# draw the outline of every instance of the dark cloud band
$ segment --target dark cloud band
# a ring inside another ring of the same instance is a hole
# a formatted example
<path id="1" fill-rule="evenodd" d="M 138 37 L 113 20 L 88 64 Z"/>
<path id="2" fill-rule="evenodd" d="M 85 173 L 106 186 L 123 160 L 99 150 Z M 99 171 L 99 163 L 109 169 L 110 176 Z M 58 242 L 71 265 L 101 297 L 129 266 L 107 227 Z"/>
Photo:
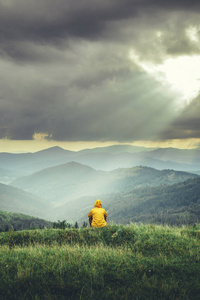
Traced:
<path id="1" fill-rule="evenodd" d="M 56 140 L 109 140 L 128 141 L 146 139 L 155 139 L 161 135 L 165 138 L 190 137 L 197 137 L 200 133 L 195 129 L 199 126 L 198 119 L 194 117 L 199 109 L 194 110 L 188 106 L 188 113 L 183 113 L 180 118 L 174 108 L 175 94 L 139 69 L 129 58 L 129 54 L 132 48 L 139 53 L 142 59 L 155 63 L 169 56 L 200 54 L 200 49 L 198 45 L 193 43 L 185 34 L 187 27 L 196 25 L 199 17 L 198 13 L 200 5 L 198 1 L 169 1 L 125 0 L 97 1 L 89 0 L 81 1 L 75 0 L 39 1 L 25 0 L 0 1 L 0 138 L 7 137 L 13 139 L 32 139 L 34 133 L 41 132 Z M 162 33 L 159 39 L 157 35 L 158 31 Z M 174 124 L 172 129 L 169 124 Z"/>

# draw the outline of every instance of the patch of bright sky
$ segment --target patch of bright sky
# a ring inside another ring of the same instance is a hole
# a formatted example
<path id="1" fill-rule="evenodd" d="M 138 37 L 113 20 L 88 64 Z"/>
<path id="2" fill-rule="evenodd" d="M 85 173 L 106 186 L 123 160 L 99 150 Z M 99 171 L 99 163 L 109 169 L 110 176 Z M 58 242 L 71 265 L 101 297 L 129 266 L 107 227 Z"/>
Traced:
<path id="1" fill-rule="evenodd" d="M 150 148 L 163 148 L 172 147 L 182 149 L 192 149 L 200 147 L 200 139 L 185 139 L 181 140 L 177 139 L 176 140 L 156 141 L 138 141 L 127 143 L 120 143 L 116 141 L 105 142 L 91 141 L 79 141 L 75 142 L 53 141 L 54 140 L 49 141 L 44 139 L 36 140 L 25 140 L 27 141 L 18 140 L 0 139 L 0 152 L 17 153 L 35 152 L 52 147 L 58 146 L 64 149 L 74 151 L 78 151 L 84 149 L 90 149 L 100 147 L 105 147 L 115 145 L 127 145 L 127 144 L 135 146 Z"/>
<path id="2" fill-rule="evenodd" d="M 200 89 L 200 55 L 187 56 L 187 55 L 170 58 L 166 58 L 161 64 L 155 64 L 149 61 L 142 61 L 135 51 L 131 50 L 129 53 L 129 56 L 132 62 L 133 62 L 153 77 L 164 85 L 167 86 L 177 94 L 176 103 L 182 108 L 186 105 L 193 99 L 198 96 Z"/>
<path id="3" fill-rule="evenodd" d="M 18 153 L 35 152 L 56 146 L 58 146 L 64 149 L 74 151 L 80 151 L 78 150 L 93 148 L 110 146 L 112 145 L 119 144 L 119 142 L 115 142 L 111 141 L 112 142 L 86 141 L 67 142 L 65 141 L 58 141 L 42 139 L 34 140 L 18 140 L 0 139 L 0 152 Z"/>
<path id="4" fill-rule="evenodd" d="M 192 149 L 199 148 L 200 146 L 200 138 L 192 138 L 188 139 L 177 139 L 161 141 L 137 141 L 131 144 L 131 145 L 143 147 L 152 148 L 168 148 L 173 147 L 171 148 L 186 149 Z"/>
<path id="5" fill-rule="evenodd" d="M 185 55 L 174 57 L 166 57 L 161 64 L 154 64 L 153 62 L 141 60 L 139 55 L 132 49 L 129 54 L 130 59 L 145 71 L 152 76 L 158 81 L 167 86 L 177 93 L 177 102 L 182 108 L 187 104 L 199 94 L 200 88 L 200 55 Z M 200 26 L 191 26 L 185 29 L 185 33 L 186 37 L 190 40 L 190 42 L 200 49 L 199 45 L 200 41 Z M 157 31 L 156 34 L 158 41 L 161 41 L 163 34 L 161 31 Z M 158 47 L 159 49 L 159 42 Z"/>
<path id="6" fill-rule="evenodd" d="M 186 32 L 186 35 L 192 42 L 197 43 L 199 42 L 199 35 L 198 37 L 199 28 L 196 26 L 192 26 L 188 28 L 187 28 L 185 32 Z"/>

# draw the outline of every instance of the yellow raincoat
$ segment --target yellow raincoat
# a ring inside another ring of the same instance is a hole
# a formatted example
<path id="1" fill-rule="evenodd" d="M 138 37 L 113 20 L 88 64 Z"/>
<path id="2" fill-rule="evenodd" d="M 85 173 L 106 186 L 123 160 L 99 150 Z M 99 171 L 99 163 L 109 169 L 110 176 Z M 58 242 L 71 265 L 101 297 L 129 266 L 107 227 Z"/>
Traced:
<path id="1" fill-rule="evenodd" d="M 89 212 L 88 216 L 89 218 L 92 217 L 92 224 L 91 222 L 92 227 L 102 227 L 106 226 L 107 223 L 105 218 L 108 216 L 107 212 L 102 208 L 102 204 L 100 200 L 99 199 L 95 201 L 94 208 Z"/>

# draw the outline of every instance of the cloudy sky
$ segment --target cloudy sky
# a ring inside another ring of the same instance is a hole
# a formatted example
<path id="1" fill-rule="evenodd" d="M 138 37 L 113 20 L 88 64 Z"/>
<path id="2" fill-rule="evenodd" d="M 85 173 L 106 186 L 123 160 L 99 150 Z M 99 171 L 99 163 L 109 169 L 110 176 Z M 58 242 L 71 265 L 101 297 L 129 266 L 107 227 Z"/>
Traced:
<path id="1" fill-rule="evenodd" d="M 0 151 L 33 151 L 43 147 L 54 145 L 77 149 L 83 147 L 124 143 L 147 146 L 169 146 L 187 148 L 200 146 L 200 98 L 199 94 L 200 82 L 200 2 L 196 0 L 171 1 L 153 0 L 32 0 L 0 0 Z"/>

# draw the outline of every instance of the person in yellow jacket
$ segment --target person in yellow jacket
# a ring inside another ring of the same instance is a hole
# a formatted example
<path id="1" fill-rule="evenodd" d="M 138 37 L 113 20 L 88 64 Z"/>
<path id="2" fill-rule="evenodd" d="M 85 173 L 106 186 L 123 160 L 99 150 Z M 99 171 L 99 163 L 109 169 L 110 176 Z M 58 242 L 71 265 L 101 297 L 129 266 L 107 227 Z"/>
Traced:
<path id="1" fill-rule="evenodd" d="M 89 222 L 92 227 L 103 227 L 107 225 L 106 219 L 108 215 L 104 208 L 102 208 L 102 204 L 100 200 L 99 199 L 95 201 L 94 208 L 90 211 L 88 215 L 89 219 Z"/>

